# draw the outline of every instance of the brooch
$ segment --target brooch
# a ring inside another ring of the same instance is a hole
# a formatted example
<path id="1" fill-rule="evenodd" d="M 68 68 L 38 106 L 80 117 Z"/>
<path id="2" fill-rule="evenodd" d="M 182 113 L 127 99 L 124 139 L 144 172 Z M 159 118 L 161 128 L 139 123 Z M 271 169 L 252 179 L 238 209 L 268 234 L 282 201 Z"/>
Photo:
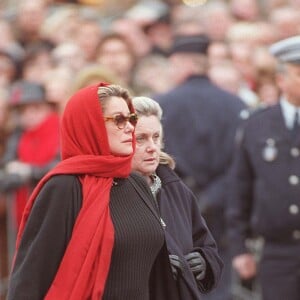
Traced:
<path id="1" fill-rule="evenodd" d="M 271 138 L 269 138 L 266 140 L 266 144 L 262 151 L 262 156 L 265 161 L 270 162 L 275 160 L 278 154 L 278 150 L 276 146 L 275 140 Z"/>

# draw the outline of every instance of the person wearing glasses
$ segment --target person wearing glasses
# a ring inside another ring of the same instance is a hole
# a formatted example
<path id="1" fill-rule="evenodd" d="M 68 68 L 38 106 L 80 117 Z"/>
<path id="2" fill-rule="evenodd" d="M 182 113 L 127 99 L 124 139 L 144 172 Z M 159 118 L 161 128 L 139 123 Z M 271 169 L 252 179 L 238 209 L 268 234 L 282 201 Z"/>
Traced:
<path id="1" fill-rule="evenodd" d="M 61 129 L 61 162 L 41 180 L 27 203 L 18 235 L 14 260 L 8 288 L 8 300 L 28 299 L 33 300 L 52 300 L 116 299 L 145 300 L 150 299 L 150 292 L 156 287 L 149 285 L 152 270 L 157 264 L 157 260 L 165 250 L 164 241 L 164 228 L 153 204 L 153 197 L 149 188 L 142 177 L 135 174 L 130 175 L 132 158 L 135 146 L 134 131 L 137 119 L 127 90 L 117 85 L 97 84 L 79 90 L 68 101 L 62 118 Z M 171 296 L 157 299 L 177 299 Z M 170 266 L 169 277 L 173 280 Z"/>
<path id="2" fill-rule="evenodd" d="M 217 284 L 221 274 L 223 264 L 219 256 L 216 244 L 199 210 L 196 199 L 192 192 L 174 172 L 175 162 L 168 154 L 162 151 L 162 126 L 161 124 L 162 112 L 160 105 L 153 100 L 147 97 L 134 97 L 132 101 L 138 117 L 138 119 L 135 131 L 136 139 L 136 150 L 132 162 L 133 169 L 144 177 L 150 187 L 156 202 L 157 210 L 164 225 L 165 223 L 165 234 L 168 251 L 174 277 L 177 281 L 176 288 L 179 299 L 189 300 L 196 299 L 201 299 L 201 294 L 206 293 L 213 289 Z M 159 277 L 160 273 L 155 276 Z"/>

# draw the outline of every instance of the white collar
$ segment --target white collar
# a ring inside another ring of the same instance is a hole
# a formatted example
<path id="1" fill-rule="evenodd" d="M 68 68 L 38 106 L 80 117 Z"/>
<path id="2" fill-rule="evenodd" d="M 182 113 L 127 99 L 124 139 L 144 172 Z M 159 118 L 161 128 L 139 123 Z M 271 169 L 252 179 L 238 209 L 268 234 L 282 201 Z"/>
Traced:
<path id="1" fill-rule="evenodd" d="M 286 127 L 289 129 L 292 129 L 294 124 L 294 117 L 297 109 L 300 116 L 300 108 L 295 106 L 289 102 L 288 101 L 286 98 L 282 97 L 280 100 L 280 103 L 284 119 Z"/>

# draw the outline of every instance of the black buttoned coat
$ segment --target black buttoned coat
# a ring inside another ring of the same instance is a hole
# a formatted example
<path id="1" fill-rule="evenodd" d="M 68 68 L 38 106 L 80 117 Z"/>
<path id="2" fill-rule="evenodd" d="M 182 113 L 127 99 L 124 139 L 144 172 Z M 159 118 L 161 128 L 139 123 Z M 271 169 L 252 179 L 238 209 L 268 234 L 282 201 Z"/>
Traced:
<path id="1" fill-rule="evenodd" d="M 267 241 L 289 243 L 297 240 L 297 233 L 300 229 L 300 135 L 293 137 L 290 130 L 286 127 L 280 104 L 273 107 L 263 109 L 255 113 L 246 121 L 241 130 L 242 134 L 238 143 L 232 171 L 230 194 L 230 199 L 227 212 L 229 227 L 229 233 L 233 254 L 236 255 L 245 252 L 245 239 L 253 234 L 261 236 Z"/>
<path id="2" fill-rule="evenodd" d="M 153 96 L 160 104 L 163 110 L 163 123 L 165 147 L 166 152 L 172 155 L 176 161 L 176 171 L 197 196 L 201 210 L 218 245 L 221 246 L 224 238 L 224 210 L 226 203 L 226 188 L 227 172 L 231 162 L 236 130 L 241 120 L 238 115 L 245 107 L 244 103 L 236 96 L 225 91 L 212 84 L 207 76 L 192 76 L 184 82 L 167 93 Z"/>
<path id="3" fill-rule="evenodd" d="M 216 244 L 201 215 L 195 198 L 191 191 L 168 166 L 160 165 L 157 170 L 157 174 L 160 178 L 162 182 L 162 187 L 157 197 L 159 207 L 160 215 L 166 225 L 165 231 L 166 243 L 169 254 L 174 254 L 180 257 L 182 265 L 182 272 L 180 272 L 177 285 L 179 294 L 179 299 L 190 300 L 196 300 L 201 299 L 201 295 L 210 291 L 217 285 L 222 271 L 223 264 L 219 256 Z M 183 256 L 194 251 L 198 251 L 203 255 L 207 263 L 207 273 L 204 279 L 198 287 L 192 272 Z M 167 288 L 168 283 L 164 279 L 162 288 L 157 288 L 156 291 L 160 293 Z M 160 267 L 155 278 L 161 281 L 162 276 Z M 164 299 L 157 296 L 153 299 Z M 161 261 L 165 261 L 162 255 Z M 173 286 L 171 281 L 169 287 Z"/>

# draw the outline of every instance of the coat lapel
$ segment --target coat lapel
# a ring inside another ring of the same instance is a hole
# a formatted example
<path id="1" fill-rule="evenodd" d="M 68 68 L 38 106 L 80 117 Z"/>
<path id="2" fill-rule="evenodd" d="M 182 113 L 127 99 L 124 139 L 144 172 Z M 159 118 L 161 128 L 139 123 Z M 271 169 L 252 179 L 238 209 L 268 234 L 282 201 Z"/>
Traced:
<path id="1" fill-rule="evenodd" d="M 149 193 L 147 193 L 137 180 L 136 181 L 133 175 L 129 177 L 129 181 L 133 186 L 140 196 L 146 205 L 150 210 L 155 217 L 157 218 L 161 225 L 161 219 L 159 215 L 159 213 L 155 207 L 155 200 L 149 189 Z M 135 176 L 137 176 L 136 174 Z"/>

